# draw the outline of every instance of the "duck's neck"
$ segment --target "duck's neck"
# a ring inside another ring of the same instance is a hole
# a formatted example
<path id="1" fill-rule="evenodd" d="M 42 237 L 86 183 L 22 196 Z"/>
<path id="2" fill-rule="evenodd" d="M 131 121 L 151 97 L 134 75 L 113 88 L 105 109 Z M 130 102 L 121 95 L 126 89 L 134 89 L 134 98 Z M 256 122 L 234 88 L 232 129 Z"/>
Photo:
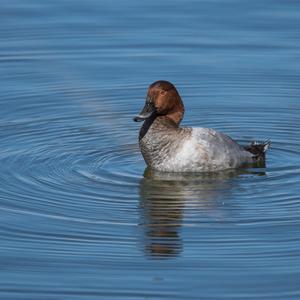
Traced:
<path id="1" fill-rule="evenodd" d="M 168 134 L 169 130 L 173 131 L 174 129 L 178 129 L 179 127 L 179 123 L 175 123 L 173 118 L 171 118 L 168 116 L 154 116 L 145 120 L 145 121 L 140 130 L 139 139 L 140 141 L 147 134 L 150 129 L 152 134 L 154 133 L 157 134 L 159 133 L 164 134 L 164 133 Z"/>
<path id="2" fill-rule="evenodd" d="M 159 116 L 151 120 L 149 119 L 145 121 L 140 131 L 139 142 L 141 151 L 144 158 L 148 166 L 156 168 L 156 166 L 161 164 L 168 158 L 175 154 L 186 137 L 188 131 L 190 130 L 187 128 L 181 128 L 172 120 L 166 116 Z"/>
<path id="3" fill-rule="evenodd" d="M 181 108 L 180 106 L 180 110 L 175 109 L 177 110 L 172 111 L 166 115 L 164 116 L 173 122 L 178 128 L 180 123 L 183 118 L 184 114 L 184 109 L 183 104 Z"/>

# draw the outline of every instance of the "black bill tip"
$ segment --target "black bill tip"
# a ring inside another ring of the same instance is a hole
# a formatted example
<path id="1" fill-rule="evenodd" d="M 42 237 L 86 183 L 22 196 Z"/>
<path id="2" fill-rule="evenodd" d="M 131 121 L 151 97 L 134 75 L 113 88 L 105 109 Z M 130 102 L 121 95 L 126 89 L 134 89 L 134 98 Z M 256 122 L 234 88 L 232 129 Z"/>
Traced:
<path id="1" fill-rule="evenodd" d="M 133 121 L 138 122 L 144 121 L 146 119 L 143 117 L 138 115 L 134 117 L 133 120 Z"/>
<path id="2" fill-rule="evenodd" d="M 136 122 L 140 122 L 145 120 L 149 118 L 154 115 L 156 111 L 155 107 L 152 102 L 146 101 L 145 105 L 141 112 L 136 116 L 132 119 Z"/>

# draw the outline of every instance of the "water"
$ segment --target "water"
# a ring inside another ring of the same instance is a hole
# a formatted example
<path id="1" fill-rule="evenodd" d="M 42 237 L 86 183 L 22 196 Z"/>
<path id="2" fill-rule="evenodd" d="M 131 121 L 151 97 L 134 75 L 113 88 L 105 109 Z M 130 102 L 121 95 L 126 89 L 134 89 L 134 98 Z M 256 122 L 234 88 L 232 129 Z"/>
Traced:
<path id="1" fill-rule="evenodd" d="M 1 217 L 0 236 L 0 299 L 7 299 L 256 299 L 300 299 L 300 219 L 300 135 L 300 64 L 300 22 L 298 1 L 221 1 L 136 1 L 14 1 L 1 1 L 0 54 L 0 117 L 0 213 Z M 171 80 L 178 88 L 187 107 L 183 125 L 211 127 L 229 134 L 242 143 L 270 138 L 272 142 L 266 168 L 224 172 L 213 174 L 160 174 L 146 169 L 137 145 L 138 125 L 132 121 L 132 116 L 142 108 L 148 84 L 159 79 Z"/>

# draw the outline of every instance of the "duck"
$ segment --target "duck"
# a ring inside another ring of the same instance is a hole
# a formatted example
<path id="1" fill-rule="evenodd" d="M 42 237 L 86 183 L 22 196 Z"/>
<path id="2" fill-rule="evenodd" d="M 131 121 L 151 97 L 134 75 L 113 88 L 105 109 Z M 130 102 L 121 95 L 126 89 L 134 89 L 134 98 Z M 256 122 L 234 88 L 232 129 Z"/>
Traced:
<path id="1" fill-rule="evenodd" d="M 145 104 L 140 113 L 133 118 L 134 122 L 143 122 L 139 132 L 139 146 L 143 157 L 148 167 L 151 169 L 164 172 L 207 172 L 238 168 L 252 164 L 265 162 L 265 154 L 270 145 L 270 140 L 260 143 L 255 141 L 246 146 L 239 145 L 237 142 L 227 135 L 210 128 L 201 128 L 179 127 L 183 118 L 185 110 L 183 102 L 176 87 L 170 82 L 165 80 L 159 80 L 151 84 L 148 88 Z"/>

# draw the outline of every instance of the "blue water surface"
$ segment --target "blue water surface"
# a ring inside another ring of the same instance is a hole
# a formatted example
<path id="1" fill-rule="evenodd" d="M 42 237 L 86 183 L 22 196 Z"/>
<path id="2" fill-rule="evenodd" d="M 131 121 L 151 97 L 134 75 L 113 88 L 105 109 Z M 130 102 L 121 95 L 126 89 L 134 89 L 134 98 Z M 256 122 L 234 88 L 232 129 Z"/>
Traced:
<path id="1" fill-rule="evenodd" d="M 279 1 L 275 0 L 166 0 L 139 1 L 102 0 L 74 1 L 2 0 L 0 14 L 0 239 L 0 299 L 48 299 L 131 299 L 300 299 L 300 63 L 300 2 L 292 0 Z M 210 127 L 228 134 L 241 143 L 268 139 L 272 141 L 265 168 L 231 171 L 214 174 L 164 174 L 148 170 L 139 151 L 137 139 L 139 126 L 131 120 L 143 105 L 148 85 L 159 79 L 169 80 L 177 86 L 186 106 L 184 126 Z"/>

